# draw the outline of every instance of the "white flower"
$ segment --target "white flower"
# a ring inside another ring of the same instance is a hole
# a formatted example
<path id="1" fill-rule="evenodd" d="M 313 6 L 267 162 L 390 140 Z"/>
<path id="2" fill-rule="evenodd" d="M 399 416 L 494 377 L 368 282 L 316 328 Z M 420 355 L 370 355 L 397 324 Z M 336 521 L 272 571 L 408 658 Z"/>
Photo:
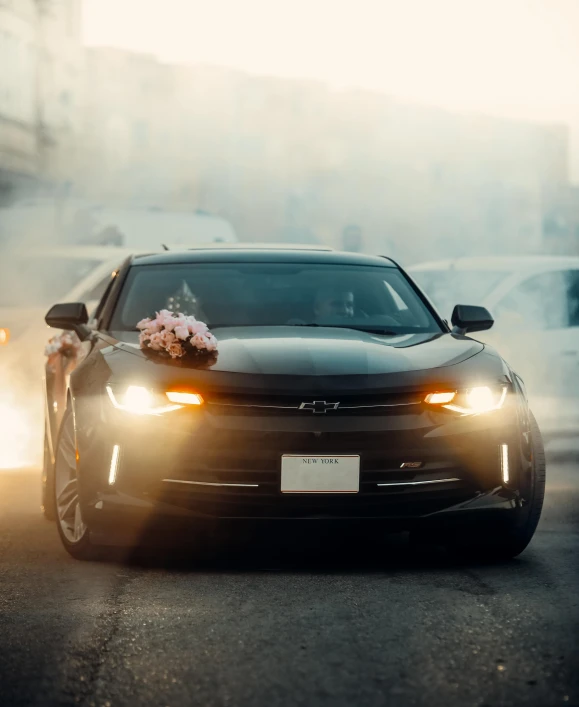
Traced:
<path id="1" fill-rule="evenodd" d="M 57 354 L 61 354 L 68 357 L 75 357 L 80 350 L 80 342 L 75 334 L 64 332 L 51 338 L 45 347 L 44 353 L 48 357 Z"/>
<path id="2" fill-rule="evenodd" d="M 143 319 L 137 323 L 136 328 L 143 330 L 148 328 L 152 324 L 152 320 L 149 318 L 145 318 Z"/>
<path id="3" fill-rule="evenodd" d="M 180 325 L 175 327 L 174 332 L 175 336 L 179 339 L 183 341 L 187 340 L 189 337 L 189 330 L 187 326 Z"/>

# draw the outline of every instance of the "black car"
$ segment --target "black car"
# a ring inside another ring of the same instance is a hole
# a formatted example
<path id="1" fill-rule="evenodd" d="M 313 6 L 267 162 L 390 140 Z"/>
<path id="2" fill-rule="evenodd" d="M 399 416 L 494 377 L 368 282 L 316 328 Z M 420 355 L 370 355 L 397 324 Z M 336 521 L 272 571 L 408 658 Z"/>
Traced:
<path id="1" fill-rule="evenodd" d="M 523 383 L 496 351 L 467 334 L 492 327 L 492 316 L 481 307 L 457 305 L 449 326 L 402 268 L 388 258 L 323 250 L 262 248 L 197 250 L 133 256 L 116 272 L 90 323 L 83 303 L 56 304 L 45 317 L 49 326 L 76 332 L 82 343 L 74 357 L 53 355 L 47 368 L 47 407 L 43 495 L 45 515 L 55 518 L 64 547 L 76 558 L 90 558 L 99 544 L 131 532 L 224 519 L 371 521 L 386 529 L 406 529 L 436 539 L 460 552 L 497 559 L 515 556 L 527 546 L 537 526 L 544 497 L 545 461 L 540 432 L 528 405 Z M 169 308 L 204 320 L 218 341 L 217 353 L 172 358 L 140 346 L 138 321 Z"/>

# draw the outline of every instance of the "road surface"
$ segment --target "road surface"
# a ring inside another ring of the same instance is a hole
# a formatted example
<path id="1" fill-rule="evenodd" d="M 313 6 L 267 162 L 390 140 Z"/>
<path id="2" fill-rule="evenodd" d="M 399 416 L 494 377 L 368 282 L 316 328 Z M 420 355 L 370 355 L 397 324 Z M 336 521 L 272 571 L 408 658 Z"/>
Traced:
<path id="1" fill-rule="evenodd" d="M 504 566 L 456 565 L 441 551 L 412 550 L 404 536 L 394 536 L 385 544 L 363 537 L 352 540 L 331 534 L 320 538 L 314 529 L 299 537 L 285 534 L 264 537 L 249 550 L 243 540 L 223 548 L 213 563 L 196 556 L 168 556 L 161 551 L 144 557 L 118 557 L 95 563 L 76 562 L 61 549 L 55 527 L 40 516 L 38 471 L 0 471 L 0 705 L 76 705 L 121 706 L 244 705 L 413 706 L 579 705 L 579 457 L 550 463 L 545 512 L 533 544 L 520 558 Z"/>

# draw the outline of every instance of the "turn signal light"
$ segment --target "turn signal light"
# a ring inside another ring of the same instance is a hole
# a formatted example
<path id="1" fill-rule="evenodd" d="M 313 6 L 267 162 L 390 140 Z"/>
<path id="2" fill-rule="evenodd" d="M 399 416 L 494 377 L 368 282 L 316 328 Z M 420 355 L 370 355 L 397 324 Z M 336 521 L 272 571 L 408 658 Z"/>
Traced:
<path id="1" fill-rule="evenodd" d="M 476 415 L 485 413 L 500 409 L 505 402 L 508 389 L 506 385 L 500 386 L 478 386 L 453 392 L 440 392 L 428 394 L 425 398 L 426 404 L 436 405 L 463 415 Z"/>
<path id="2" fill-rule="evenodd" d="M 432 393 L 427 395 L 425 399 L 425 403 L 436 405 L 440 405 L 447 404 L 453 401 L 456 395 L 456 392 L 438 392 L 436 393 Z"/>
<path id="3" fill-rule="evenodd" d="M 158 415 L 178 410 L 186 406 L 201 406 L 204 401 L 200 394 L 170 391 L 163 394 L 142 386 L 129 385 L 125 390 L 107 386 L 107 393 L 111 402 L 116 409 L 139 415 Z"/>
<path id="4" fill-rule="evenodd" d="M 182 405 L 200 405 L 204 403 L 203 399 L 201 395 L 192 393 L 176 392 L 166 392 L 166 395 L 170 402 Z"/>
<path id="5" fill-rule="evenodd" d="M 0 328 L 0 346 L 4 345 L 8 343 L 10 338 L 10 330 L 6 328 Z"/>

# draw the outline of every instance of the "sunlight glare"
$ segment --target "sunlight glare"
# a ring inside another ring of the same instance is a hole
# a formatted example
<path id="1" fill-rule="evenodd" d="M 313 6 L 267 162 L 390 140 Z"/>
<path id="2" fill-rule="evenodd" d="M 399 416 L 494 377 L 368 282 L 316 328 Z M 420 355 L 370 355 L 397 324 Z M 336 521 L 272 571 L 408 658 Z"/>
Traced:
<path id="1" fill-rule="evenodd" d="M 11 396 L 3 395 L 0 399 L 0 469 L 13 469 L 36 465 L 39 461 L 38 440 L 38 434 L 34 434 L 34 430 L 38 429 L 38 421 L 31 406 L 26 408 L 18 404 Z"/>

